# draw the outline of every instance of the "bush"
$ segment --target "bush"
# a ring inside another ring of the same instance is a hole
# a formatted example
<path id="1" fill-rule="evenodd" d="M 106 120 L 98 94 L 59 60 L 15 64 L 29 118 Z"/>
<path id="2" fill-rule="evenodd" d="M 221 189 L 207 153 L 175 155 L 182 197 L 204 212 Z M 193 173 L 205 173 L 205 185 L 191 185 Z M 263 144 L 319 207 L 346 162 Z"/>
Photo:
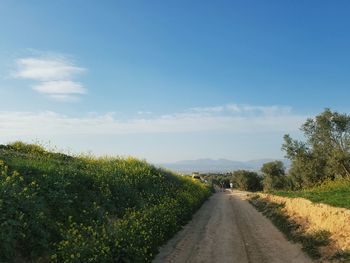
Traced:
<path id="1" fill-rule="evenodd" d="M 291 182 L 289 178 L 283 175 L 284 176 L 273 176 L 268 174 L 263 177 L 263 182 L 262 180 L 263 186 L 263 190 L 268 192 L 269 191 L 285 189 L 291 189 L 292 187 Z"/>
<path id="2" fill-rule="evenodd" d="M 160 246 L 185 224 L 191 217 L 193 213 L 211 194 L 210 189 L 200 182 L 178 176 L 133 158 L 94 158 L 90 156 L 72 157 L 59 153 L 55 153 L 21 143 L 17 143 L 7 146 L 0 146 L 0 262 L 26 261 L 31 262 L 47 261 L 60 262 L 150 262 Z"/>
<path id="3" fill-rule="evenodd" d="M 27 144 L 20 141 L 16 141 L 7 145 L 7 147 L 16 151 L 20 153 L 35 154 L 42 154 L 46 152 L 44 148 L 42 146 L 35 144 Z"/>

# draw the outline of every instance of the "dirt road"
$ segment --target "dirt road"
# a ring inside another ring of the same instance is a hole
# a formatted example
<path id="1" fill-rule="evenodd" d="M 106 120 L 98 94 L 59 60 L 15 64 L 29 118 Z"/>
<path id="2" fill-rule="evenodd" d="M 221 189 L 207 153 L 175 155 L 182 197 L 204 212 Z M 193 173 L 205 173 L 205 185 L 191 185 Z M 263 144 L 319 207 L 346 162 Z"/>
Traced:
<path id="1" fill-rule="evenodd" d="M 225 193 L 216 193 L 210 198 L 194 216 L 191 222 L 185 226 L 183 230 L 179 233 L 163 247 L 157 257 L 155 258 L 154 263 L 162 263 L 166 262 L 177 263 L 224 263 L 232 262 L 243 263 L 247 262 L 251 263 L 296 262 L 294 263 L 312 262 L 301 250 L 299 246 L 288 242 L 280 232 L 273 226 L 271 222 L 258 212 L 245 200 L 246 194 L 243 192 L 226 190 Z"/>

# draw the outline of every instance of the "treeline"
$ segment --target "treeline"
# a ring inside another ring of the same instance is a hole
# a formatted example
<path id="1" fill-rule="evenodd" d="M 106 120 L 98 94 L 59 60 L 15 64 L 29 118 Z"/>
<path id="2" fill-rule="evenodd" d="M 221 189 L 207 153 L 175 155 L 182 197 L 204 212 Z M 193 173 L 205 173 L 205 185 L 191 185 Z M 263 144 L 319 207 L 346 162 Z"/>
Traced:
<path id="1" fill-rule="evenodd" d="M 0 262 L 150 262 L 162 244 L 181 228 L 191 217 L 194 212 L 210 196 L 210 189 L 198 181 L 178 176 L 133 158 L 122 159 L 118 158 L 96 158 L 89 156 L 74 157 L 58 153 L 50 152 L 37 145 L 30 145 L 19 142 L 13 144 L 0 146 Z"/>
<path id="2" fill-rule="evenodd" d="M 285 169 L 283 163 L 280 161 L 272 161 L 264 164 L 259 172 L 252 171 L 248 170 L 239 170 L 232 172 L 224 174 L 208 174 L 200 175 L 211 184 L 216 185 L 223 185 L 226 189 L 231 187 L 246 191 L 270 191 L 270 190 L 286 188 L 289 184 L 288 179 L 285 173 Z"/>
<path id="3" fill-rule="evenodd" d="M 288 135 L 284 135 L 284 143 L 282 148 L 286 153 L 286 157 L 292 161 L 291 167 L 288 173 L 290 179 L 291 189 L 298 189 L 313 186 L 327 180 L 333 180 L 337 178 L 350 178 L 350 116 L 346 114 L 342 114 L 326 109 L 325 111 L 313 118 L 308 119 L 302 126 L 301 129 L 304 134 L 305 140 L 303 141 L 294 140 Z"/>
<path id="4" fill-rule="evenodd" d="M 262 190 L 262 178 L 257 172 L 245 170 L 238 170 L 231 173 L 219 174 L 202 174 L 201 177 L 208 181 L 209 184 L 214 185 L 220 186 L 222 185 L 226 188 L 230 188 L 231 184 L 235 188 L 246 191 L 258 191 Z"/>
<path id="5" fill-rule="evenodd" d="M 327 109 L 314 118 L 307 119 L 301 128 L 305 138 L 303 141 L 291 139 L 290 135 L 284 135 L 284 141 L 282 148 L 285 152 L 287 158 L 291 160 L 291 166 L 287 173 L 282 161 L 276 161 L 264 164 L 259 172 L 242 170 L 220 175 L 205 175 L 204 177 L 211 182 L 218 185 L 223 184 L 229 188 L 231 182 L 235 188 L 248 191 L 253 191 L 292 190 L 296 190 L 304 188 L 309 188 L 321 184 L 325 181 L 345 178 L 350 179 L 350 116 L 346 114 L 342 114 Z"/>

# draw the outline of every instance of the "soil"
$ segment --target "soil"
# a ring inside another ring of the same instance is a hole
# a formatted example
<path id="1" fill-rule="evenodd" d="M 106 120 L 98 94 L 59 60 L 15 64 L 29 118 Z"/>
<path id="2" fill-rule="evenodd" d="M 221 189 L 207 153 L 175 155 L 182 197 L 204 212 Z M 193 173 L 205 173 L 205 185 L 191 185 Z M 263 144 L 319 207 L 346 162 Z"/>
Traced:
<path id="1" fill-rule="evenodd" d="M 162 248 L 153 263 L 162 263 L 166 262 L 173 263 L 226 263 L 230 262 L 245 263 L 272 263 L 274 262 L 293 263 L 313 262 L 302 251 L 300 245 L 289 242 L 277 228 L 266 218 L 252 207 L 247 200 L 247 192 L 232 190 L 227 190 L 224 192 L 217 192 L 205 203 L 193 217 L 193 219 L 172 239 Z"/>

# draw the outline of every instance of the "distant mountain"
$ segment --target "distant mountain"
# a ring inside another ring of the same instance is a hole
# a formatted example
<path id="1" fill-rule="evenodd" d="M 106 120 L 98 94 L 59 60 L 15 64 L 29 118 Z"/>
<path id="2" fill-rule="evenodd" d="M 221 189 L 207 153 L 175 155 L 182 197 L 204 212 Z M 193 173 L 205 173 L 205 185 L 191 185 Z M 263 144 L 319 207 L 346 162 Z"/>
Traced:
<path id="1" fill-rule="evenodd" d="M 196 160 L 186 160 L 180 161 L 173 163 L 168 163 L 158 164 L 157 166 L 165 168 L 181 173 L 190 173 L 194 171 L 204 173 L 212 172 L 213 173 L 218 172 L 222 173 L 227 172 L 243 169 L 258 171 L 264 163 L 276 160 L 274 159 L 262 159 L 247 161 L 237 161 L 225 159 L 216 159 L 218 160 L 210 159 L 198 159 Z M 290 164 L 288 160 L 282 159 L 281 161 L 284 163 L 286 168 L 289 168 Z"/>

